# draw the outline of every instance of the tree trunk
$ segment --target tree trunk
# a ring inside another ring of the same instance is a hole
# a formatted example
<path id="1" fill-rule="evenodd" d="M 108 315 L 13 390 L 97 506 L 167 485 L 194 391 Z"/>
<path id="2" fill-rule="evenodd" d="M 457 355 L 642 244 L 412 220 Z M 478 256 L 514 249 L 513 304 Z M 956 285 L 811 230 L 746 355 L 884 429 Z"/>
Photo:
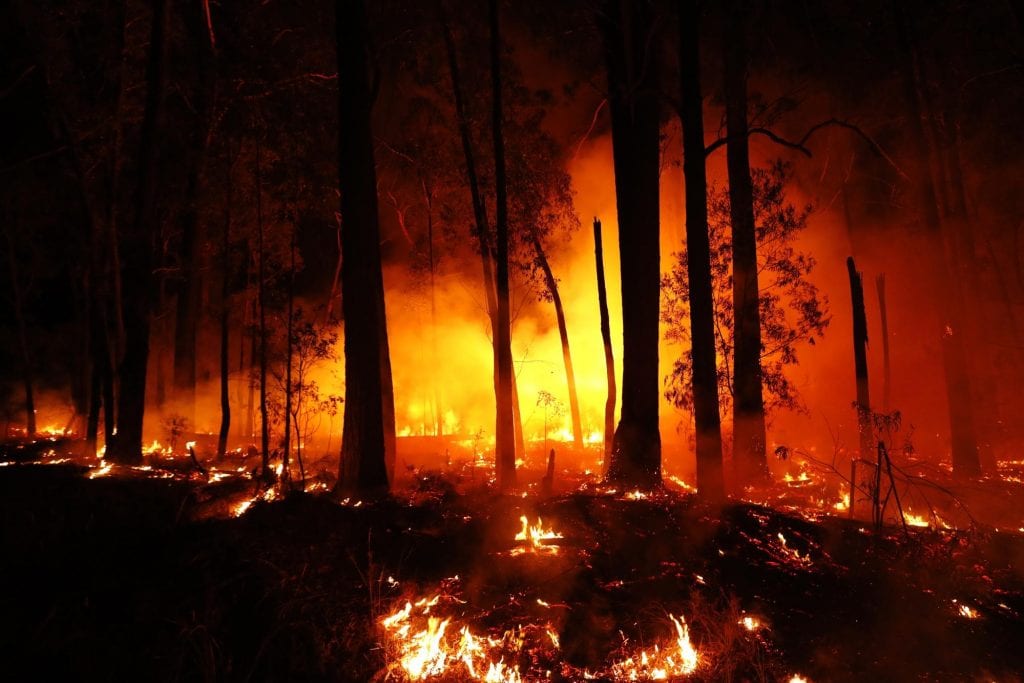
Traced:
<path id="1" fill-rule="evenodd" d="M 497 323 L 494 333 L 498 381 L 496 387 L 496 456 L 498 487 L 505 491 L 516 483 L 516 456 L 512 390 L 513 374 L 510 310 L 508 209 L 504 151 L 501 73 L 501 45 L 498 0 L 490 0 L 489 6 L 491 39 L 492 121 L 496 185 Z"/>
<path id="2" fill-rule="evenodd" d="M 33 439 L 36 434 L 36 420 L 31 357 L 24 314 L 24 305 L 18 271 L 17 260 L 14 250 L 14 243 L 7 224 L 3 228 L 7 243 L 8 263 L 18 340 L 25 402 L 24 403 L 26 419 L 25 436 L 29 439 Z"/>
<path id="3" fill-rule="evenodd" d="M 623 335 L 623 377 L 621 413 L 608 470 L 608 479 L 630 485 L 650 486 L 659 483 L 661 476 L 661 447 L 658 416 L 660 396 L 659 364 L 660 274 L 659 215 L 659 107 L 655 29 L 650 8 L 644 3 L 631 3 L 609 0 L 601 17 L 605 29 L 621 270 Z"/>
<path id="4" fill-rule="evenodd" d="M 439 360 L 437 349 L 437 308 L 436 304 L 435 265 L 433 227 L 433 198 L 426 183 L 421 181 L 427 212 L 428 262 L 429 260 L 431 335 L 431 355 L 433 406 L 435 425 L 434 436 L 439 438 L 443 435 L 444 421 L 440 395 L 440 387 L 437 377 L 437 371 Z"/>
<path id="5" fill-rule="evenodd" d="M 891 366 L 886 298 L 885 293 L 885 274 L 879 274 L 876 278 L 876 286 L 879 306 L 883 357 L 883 412 L 888 413 L 891 407 Z"/>
<path id="6" fill-rule="evenodd" d="M 344 344 L 346 393 L 344 407 L 344 421 L 337 493 L 375 494 L 388 491 L 384 403 L 388 391 L 382 385 L 384 379 L 383 358 L 386 353 L 386 325 L 375 168 L 371 122 L 372 95 L 368 72 L 367 17 L 363 0 L 339 0 L 335 3 L 339 93 L 339 177 L 341 193 L 342 239 L 342 302 L 345 330 Z"/>
<path id="7" fill-rule="evenodd" d="M 293 354 L 294 297 L 295 261 L 296 238 L 294 225 L 292 227 L 289 248 L 289 265 L 287 303 L 285 396 L 283 438 L 282 473 L 282 481 L 286 486 L 290 480 L 289 464 L 291 449 L 291 439 L 293 392 L 292 382 Z"/>
<path id="8" fill-rule="evenodd" d="M 120 263 L 123 282 L 128 285 L 121 294 L 124 329 L 124 351 L 118 372 L 119 384 L 116 436 L 108 446 L 107 455 L 113 461 L 127 463 L 141 462 L 150 330 L 150 317 L 154 283 L 152 268 L 154 241 L 158 231 L 157 193 L 159 182 L 158 137 L 162 131 L 168 22 L 168 13 L 171 0 L 154 0 L 150 44 L 146 75 L 146 97 L 140 136 L 139 175 L 135 206 L 135 218 L 132 230 L 121 237 Z"/>
<path id="9" fill-rule="evenodd" d="M 475 221 L 474 225 L 482 266 L 484 295 L 492 331 L 492 344 L 494 355 L 494 378 L 496 397 L 499 392 L 498 336 L 496 331 L 498 327 L 498 307 L 495 280 L 491 260 L 491 248 L 489 242 L 489 225 L 485 206 L 481 197 L 468 119 L 462 93 L 460 75 L 453 36 L 445 15 L 442 0 L 437 1 L 437 12 L 442 29 L 449 65 L 449 72 L 452 83 L 454 105 L 466 164 L 467 182 L 470 189 Z M 522 434 L 522 426 L 514 371 L 511 380 L 513 398 L 512 403 L 514 442 L 519 452 L 525 451 Z"/>
<path id="10" fill-rule="evenodd" d="M 603 258 L 601 223 L 595 216 L 593 223 L 600 321 L 600 325 L 603 342 L 606 371 L 607 393 L 604 416 L 604 433 L 603 437 L 604 451 L 604 463 L 606 471 L 611 461 L 614 440 L 615 416 L 615 408 L 617 393 L 613 350 L 612 345 Z"/>
<path id="11" fill-rule="evenodd" d="M 971 382 L 967 362 L 962 321 L 960 284 L 955 274 L 949 236 L 940 219 L 938 197 L 930 169 L 934 152 L 928 144 L 923 123 L 924 111 L 918 53 L 907 27 L 901 3 L 893 2 L 898 45 L 902 55 L 902 78 L 910 119 L 909 133 L 914 152 L 912 171 L 918 203 L 926 229 L 938 246 L 939 253 L 930 255 L 934 297 L 932 302 L 940 316 L 939 340 L 941 345 L 949 415 L 953 471 L 958 476 L 974 476 L 981 472 L 972 403 Z"/>
<path id="12" fill-rule="evenodd" d="M 749 162 L 746 78 L 747 62 L 744 11 L 740 0 L 731 0 L 726 21 L 730 33 L 725 37 L 724 84 L 728 137 L 727 158 L 733 255 L 734 355 L 733 457 L 738 487 L 767 478 L 765 416 L 762 389 L 762 371 L 760 359 L 762 348 L 760 320 L 757 252 L 752 185 Z"/>
<path id="13" fill-rule="evenodd" d="M 867 358 L 866 354 L 868 342 L 867 322 L 864 297 L 862 275 L 857 271 L 853 257 L 847 257 L 847 267 L 850 283 L 853 319 L 853 343 L 855 363 L 856 395 L 856 408 L 859 438 L 860 458 L 865 461 L 869 461 L 874 442 L 872 426 Z"/>
<path id="14" fill-rule="evenodd" d="M 231 263 L 230 244 L 231 213 L 233 200 L 232 161 L 229 147 L 225 183 L 225 207 L 221 249 L 221 302 L 220 319 L 220 389 L 221 419 L 217 450 L 217 459 L 221 460 L 225 457 L 231 421 L 231 411 L 229 391 L 229 380 L 230 282 Z"/>
<path id="15" fill-rule="evenodd" d="M 535 231 L 531 236 L 534 249 L 538 262 L 543 272 L 548 290 L 552 297 L 559 331 L 569 397 L 570 410 L 573 432 L 574 447 L 582 453 L 584 436 L 582 426 L 578 395 L 563 305 L 554 276 L 541 243 Z"/>
<path id="16" fill-rule="evenodd" d="M 679 0 L 681 103 L 685 186 L 687 274 L 690 294 L 690 315 L 692 354 L 692 389 L 694 405 L 697 486 L 700 497 L 712 501 L 721 500 L 725 497 L 722 457 L 722 444 L 714 324 L 713 290 L 707 204 L 707 188 L 700 66 L 700 11 L 695 0 Z"/>
<path id="17" fill-rule="evenodd" d="M 259 404 L 261 428 L 261 476 L 265 484 L 273 481 L 273 473 L 270 467 L 270 451 L 269 418 L 267 400 L 267 358 L 266 291 L 264 227 L 262 208 L 262 188 L 261 143 L 259 136 L 263 133 L 259 129 L 256 133 L 255 154 L 255 186 L 258 242 L 257 302 L 258 308 L 258 324 L 259 342 L 258 346 L 259 362 Z"/>

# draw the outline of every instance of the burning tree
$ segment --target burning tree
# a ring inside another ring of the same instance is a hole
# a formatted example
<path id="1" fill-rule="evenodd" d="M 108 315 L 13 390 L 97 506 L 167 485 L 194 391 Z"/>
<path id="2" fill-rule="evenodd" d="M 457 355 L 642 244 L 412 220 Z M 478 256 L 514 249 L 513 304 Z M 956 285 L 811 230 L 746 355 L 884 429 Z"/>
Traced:
<path id="1" fill-rule="evenodd" d="M 814 344 L 816 336 L 823 335 L 830 321 L 827 298 L 808 277 L 816 265 L 814 258 L 798 250 L 793 243 L 807 225 L 812 206 L 797 208 L 786 200 L 785 186 L 791 175 L 788 164 L 777 162 L 767 168 L 752 170 L 755 224 L 758 249 L 758 275 L 762 285 L 759 293 L 762 345 L 760 360 L 768 410 L 801 408 L 798 391 L 786 374 L 786 367 L 798 364 L 798 349 L 801 344 Z M 713 185 L 709 192 L 709 224 L 719 399 L 724 411 L 733 405 L 735 394 L 735 369 L 731 363 L 735 346 L 735 322 L 732 296 L 733 264 L 728 190 Z M 665 298 L 661 317 L 668 326 L 667 337 L 676 344 L 689 345 L 691 338 L 689 325 L 690 285 L 687 277 L 688 255 L 685 250 L 676 254 L 672 270 L 661 282 Z M 673 368 L 666 380 L 666 397 L 678 408 L 691 413 L 695 405 L 691 388 L 693 365 L 691 354 L 687 351 L 674 361 Z"/>

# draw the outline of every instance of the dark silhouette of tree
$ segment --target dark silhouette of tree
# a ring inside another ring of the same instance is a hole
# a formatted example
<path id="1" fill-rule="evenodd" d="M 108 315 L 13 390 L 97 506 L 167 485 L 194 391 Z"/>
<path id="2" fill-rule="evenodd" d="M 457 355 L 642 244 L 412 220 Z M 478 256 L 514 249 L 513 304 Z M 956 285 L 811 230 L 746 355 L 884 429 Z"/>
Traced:
<path id="1" fill-rule="evenodd" d="M 163 120 L 168 13 L 171 0 L 156 0 L 152 6 L 152 23 L 146 73 L 146 98 L 140 134 L 140 150 L 138 160 L 138 185 L 135 191 L 135 214 L 133 224 L 122 233 L 119 251 L 123 286 L 121 318 L 124 322 L 124 348 L 118 369 L 119 389 L 117 400 L 117 433 L 107 449 L 107 455 L 111 460 L 128 463 L 141 461 L 150 337 L 150 320 L 154 283 L 152 268 L 154 257 L 154 240 L 158 232 L 157 196 L 160 170 L 158 149 Z"/>
<path id="2" fill-rule="evenodd" d="M 658 419 L 659 403 L 658 349 L 659 339 L 659 117 L 657 39 L 653 5 L 647 2 L 628 3 L 611 1 L 604 4 L 599 17 L 605 35 L 620 251 L 623 321 L 623 363 L 621 412 L 607 474 L 609 480 L 635 485 L 654 485 L 661 480 L 661 444 Z"/>
<path id="3" fill-rule="evenodd" d="M 900 70 L 909 119 L 908 127 L 911 146 L 911 177 L 920 213 L 927 232 L 934 239 L 935 245 L 930 264 L 934 294 L 933 303 L 939 314 L 941 346 L 949 416 L 953 469 L 958 476 L 974 476 L 981 472 L 971 388 L 972 379 L 968 368 L 963 294 L 964 285 L 957 276 L 955 251 L 957 247 L 955 236 L 948 225 L 944 225 L 940 213 L 940 198 L 931 168 L 941 168 L 941 161 L 936 159 L 937 152 L 925 131 L 927 99 L 923 90 L 921 55 L 905 16 L 905 8 L 894 2 L 897 45 L 901 59 Z"/>
<path id="4" fill-rule="evenodd" d="M 339 179 L 341 195 L 342 241 L 342 302 L 345 325 L 344 341 L 346 396 L 337 493 L 377 494 L 388 489 L 383 398 L 391 393 L 381 386 L 385 379 L 382 361 L 387 349 L 387 339 L 375 168 L 371 122 L 373 95 L 369 74 L 366 9 L 363 0 L 339 0 L 335 2 L 339 89 Z"/>
<path id="5" fill-rule="evenodd" d="M 724 498 L 721 422 L 719 410 L 713 291 L 707 205 L 707 188 L 703 116 L 703 100 L 700 81 L 700 11 L 697 0 L 681 0 L 678 4 L 681 111 L 685 184 L 687 279 L 690 297 L 689 316 L 691 344 L 691 386 L 695 423 L 697 488 L 702 498 L 714 501 Z"/>
<path id="6" fill-rule="evenodd" d="M 496 400 L 496 454 L 498 485 L 504 491 L 515 484 L 515 434 L 513 408 L 513 367 L 512 363 L 509 276 L 509 246 L 508 203 L 503 128 L 500 19 L 497 0 L 489 0 L 491 45 L 492 111 L 492 130 L 494 149 L 496 197 L 496 266 L 497 319 L 494 331 L 497 369 Z"/>
<path id="7" fill-rule="evenodd" d="M 748 146 L 746 9 L 742 0 L 729 0 L 725 17 L 726 33 L 723 37 L 724 55 L 724 91 L 728 137 L 727 154 L 732 235 L 733 277 L 733 307 L 735 315 L 733 429 L 733 461 L 738 485 L 767 478 L 766 449 L 766 432 L 761 363 L 762 341 L 758 291 L 757 250 Z"/>

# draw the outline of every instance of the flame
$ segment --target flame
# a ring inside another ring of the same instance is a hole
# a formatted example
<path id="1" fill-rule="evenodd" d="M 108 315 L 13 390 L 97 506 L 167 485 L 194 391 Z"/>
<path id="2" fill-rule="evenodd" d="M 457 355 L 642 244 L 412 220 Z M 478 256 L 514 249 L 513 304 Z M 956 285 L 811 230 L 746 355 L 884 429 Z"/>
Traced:
<path id="1" fill-rule="evenodd" d="M 929 521 L 924 517 L 908 512 L 904 512 L 904 519 L 907 525 L 910 526 L 926 528 L 930 526 Z"/>
<path id="2" fill-rule="evenodd" d="M 613 664 L 611 668 L 611 672 L 615 680 L 666 680 L 672 677 L 691 674 L 699 667 L 701 658 L 690 640 L 688 626 L 683 615 L 678 618 L 670 614 L 669 617 L 676 631 L 676 639 L 674 643 L 668 644 L 663 648 L 657 644 L 650 650 L 643 650 L 638 654 Z"/>
<path id="3" fill-rule="evenodd" d="M 108 475 L 111 472 L 113 465 L 111 462 L 104 462 L 100 467 L 91 470 L 88 475 L 90 479 L 96 478 Z"/>
<path id="4" fill-rule="evenodd" d="M 965 603 L 960 603 L 957 599 L 953 599 L 953 603 L 957 608 L 959 616 L 969 619 L 977 619 L 980 615 L 978 611 Z"/>
<path id="5" fill-rule="evenodd" d="M 639 490 L 635 490 L 629 492 L 625 494 L 625 498 L 636 501 L 645 499 L 649 497 L 647 493 Z"/>
<path id="6" fill-rule="evenodd" d="M 799 674 L 795 674 L 789 679 L 788 683 L 810 683 L 808 679 Z"/>
<path id="7" fill-rule="evenodd" d="M 780 532 L 776 535 L 780 543 L 783 554 L 796 563 L 802 565 L 809 565 L 813 563 L 809 555 L 801 555 L 798 549 L 791 548 L 787 545 L 787 541 L 783 533 Z"/>
<path id="8" fill-rule="evenodd" d="M 759 618 L 748 615 L 740 619 L 739 622 L 747 631 L 755 631 L 761 628 L 762 624 Z"/>
<path id="9" fill-rule="evenodd" d="M 522 525 L 521 530 L 517 533 L 514 540 L 518 542 L 524 542 L 525 545 L 513 549 L 511 554 L 516 555 L 527 553 L 536 553 L 557 554 L 559 550 L 558 545 L 547 543 L 550 541 L 564 538 L 564 536 L 550 528 L 545 528 L 542 519 L 538 516 L 536 525 L 530 526 L 527 516 L 523 515 L 519 518 Z"/>
<path id="10" fill-rule="evenodd" d="M 833 505 L 833 509 L 839 512 L 845 512 L 849 510 L 851 498 L 850 495 L 850 490 L 844 485 L 840 487 L 840 500 Z"/>
<path id="11" fill-rule="evenodd" d="M 386 635 L 386 644 L 394 655 L 393 669 L 399 669 L 408 680 L 417 681 L 441 677 L 448 679 L 477 680 L 487 683 L 523 683 L 518 664 L 505 664 L 504 645 L 516 651 L 523 647 L 522 635 L 506 633 L 503 639 L 476 636 L 467 625 L 457 626 L 451 618 L 432 615 L 430 611 L 439 604 L 442 595 L 436 594 L 413 602 L 407 601 L 402 608 L 378 621 Z M 557 645 L 557 634 L 551 639 Z M 550 639 L 553 633 L 549 628 L 548 634 Z"/>

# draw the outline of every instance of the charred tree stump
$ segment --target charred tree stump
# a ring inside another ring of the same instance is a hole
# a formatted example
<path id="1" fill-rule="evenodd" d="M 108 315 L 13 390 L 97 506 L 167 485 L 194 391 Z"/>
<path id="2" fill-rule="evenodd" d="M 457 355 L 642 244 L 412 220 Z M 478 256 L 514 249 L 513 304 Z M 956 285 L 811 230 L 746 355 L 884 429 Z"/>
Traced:
<path id="1" fill-rule="evenodd" d="M 549 450 L 546 473 L 542 480 L 542 494 L 549 497 L 553 492 L 553 485 L 555 470 L 555 449 L 553 448 Z"/>

